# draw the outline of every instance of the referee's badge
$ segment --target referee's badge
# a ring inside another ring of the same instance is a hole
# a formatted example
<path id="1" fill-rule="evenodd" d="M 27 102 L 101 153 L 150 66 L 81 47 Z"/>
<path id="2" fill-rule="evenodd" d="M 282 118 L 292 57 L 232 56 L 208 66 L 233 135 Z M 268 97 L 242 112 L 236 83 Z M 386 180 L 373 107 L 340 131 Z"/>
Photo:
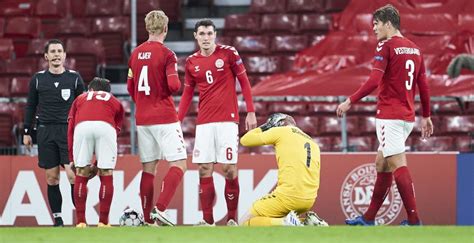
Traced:
<path id="1" fill-rule="evenodd" d="M 70 89 L 61 89 L 61 94 L 62 98 L 66 101 L 70 98 L 70 93 L 71 95 Z"/>

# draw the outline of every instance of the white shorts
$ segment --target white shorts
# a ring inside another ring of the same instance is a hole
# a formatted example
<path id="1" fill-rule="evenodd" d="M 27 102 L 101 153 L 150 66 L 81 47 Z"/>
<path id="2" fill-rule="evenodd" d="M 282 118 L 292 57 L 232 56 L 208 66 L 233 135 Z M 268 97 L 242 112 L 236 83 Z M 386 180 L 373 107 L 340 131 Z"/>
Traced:
<path id="1" fill-rule="evenodd" d="M 117 156 L 117 136 L 116 131 L 109 123 L 102 121 L 83 121 L 76 125 L 74 132 L 73 149 L 73 156 L 76 167 L 84 167 L 91 164 L 93 155 L 95 153 L 98 162 L 97 167 L 101 169 L 114 169 L 116 164 Z"/>
<path id="2" fill-rule="evenodd" d="M 170 162 L 185 159 L 187 158 L 185 141 L 184 143 L 182 130 L 179 122 L 174 122 L 176 123 L 141 126 L 137 126 L 138 146 L 139 154 L 141 162 L 144 163 L 160 160 L 166 160 Z"/>
<path id="3" fill-rule="evenodd" d="M 410 134 L 414 126 L 414 122 L 409 122 L 402 120 L 380 119 L 376 119 L 376 128 L 377 136 L 379 143 L 378 151 L 382 151 L 383 156 L 386 157 L 398 154 L 405 152 L 405 144 L 406 140 Z"/>
<path id="4" fill-rule="evenodd" d="M 196 127 L 196 133 L 192 163 L 209 163 L 214 162 L 228 164 L 237 164 L 238 148 L 238 124 L 231 122 L 216 122 L 214 123 L 210 123 L 198 125 Z"/>

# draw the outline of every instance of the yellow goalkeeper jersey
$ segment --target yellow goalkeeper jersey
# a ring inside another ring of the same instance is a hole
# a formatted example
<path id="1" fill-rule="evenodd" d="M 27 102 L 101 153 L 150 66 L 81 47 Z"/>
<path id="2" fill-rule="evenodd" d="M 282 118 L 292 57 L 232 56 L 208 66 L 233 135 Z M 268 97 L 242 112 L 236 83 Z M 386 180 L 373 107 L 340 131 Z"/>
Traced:
<path id="1" fill-rule="evenodd" d="M 278 179 L 277 186 L 274 192 L 297 198 L 308 199 L 316 199 L 320 178 L 320 150 L 318 145 L 306 134 L 296 127 L 290 126 L 274 127 L 264 132 L 259 128 L 255 128 L 244 135 L 241 139 L 241 145 L 249 146 L 274 145 L 278 168 Z"/>

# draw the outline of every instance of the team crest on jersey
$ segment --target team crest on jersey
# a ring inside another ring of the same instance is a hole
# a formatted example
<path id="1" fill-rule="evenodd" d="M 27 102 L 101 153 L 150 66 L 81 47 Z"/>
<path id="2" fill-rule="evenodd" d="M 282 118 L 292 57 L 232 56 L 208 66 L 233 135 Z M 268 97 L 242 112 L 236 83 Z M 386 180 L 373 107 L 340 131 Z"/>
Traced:
<path id="1" fill-rule="evenodd" d="M 376 178 L 376 169 L 374 164 L 370 163 L 358 166 L 348 173 L 342 185 L 340 196 L 341 209 L 347 218 L 354 218 L 365 213 L 369 206 Z M 392 223 L 397 218 L 401 211 L 402 207 L 402 202 L 400 194 L 396 185 L 396 183 L 392 183 L 391 189 L 376 216 L 376 221 L 377 225 L 383 225 Z"/>
<path id="2" fill-rule="evenodd" d="M 215 62 L 215 64 L 216 68 L 220 69 L 221 68 L 224 66 L 224 61 L 221 59 L 217 59 Z"/>
<path id="3" fill-rule="evenodd" d="M 62 98 L 66 101 L 70 98 L 71 93 L 70 89 L 61 89 L 61 94 Z"/>

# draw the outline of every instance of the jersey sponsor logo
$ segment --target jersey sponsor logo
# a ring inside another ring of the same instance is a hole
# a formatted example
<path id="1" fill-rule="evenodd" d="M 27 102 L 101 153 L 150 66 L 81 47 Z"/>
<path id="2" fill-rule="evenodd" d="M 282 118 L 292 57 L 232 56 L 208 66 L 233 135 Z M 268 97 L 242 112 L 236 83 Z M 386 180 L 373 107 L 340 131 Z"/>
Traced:
<path id="1" fill-rule="evenodd" d="M 62 98 L 66 101 L 70 98 L 71 93 L 70 89 L 61 89 L 61 94 Z"/>
<path id="2" fill-rule="evenodd" d="M 375 165 L 371 163 L 363 164 L 355 168 L 350 172 L 348 174 L 342 184 L 340 195 L 340 200 L 342 211 L 347 218 L 354 218 L 365 213 L 369 206 L 376 178 L 376 170 Z M 400 194 L 396 185 L 393 181 L 391 189 L 388 193 L 384 202 L 380 208 L 376 216 L 376 221 L 378 225 L 390 224 L 397 218 L 400 213 L 403 206 Z"/>
<path id="3" fill-rule="evenodd" d="M 199 66 L 195 66 L 195 72 L 199 72 L 200 70 Z"/>
<path id="4" fill-rule="evenodd" d="M 216 68 L 220 69 L 221 68 L 224 66 L 224 61 L 221 59 L 217 59 L 215 62 L 215 64 Z"/>
<path id="5" fill-rule="evenodd" d="M 377 61 L 383 61 L 383 56 L 380 56 L 378 55 L 374 57 L 374 60 Z"/>
<path id="6" fill-rule="evenodd" d="M 55 87 L 57 88 L 59 84 L 59 82 L 54 82 Z"/>
<path id="7" fill-rule="evenodd" d="M 139 52 L 138 55 L 138 59 L 141 60 L 150 59 L 151 57 L 151 52 Z"/>
<path id="8" fill-rule="evenodd" d="M 415 48 L 403 47 L 397 47 L 399 48 L 394 48 L 395 54 L 398 55 L 404 54 L 415 55 L 420 55 L 420 53 L 419 49 Z"/>

